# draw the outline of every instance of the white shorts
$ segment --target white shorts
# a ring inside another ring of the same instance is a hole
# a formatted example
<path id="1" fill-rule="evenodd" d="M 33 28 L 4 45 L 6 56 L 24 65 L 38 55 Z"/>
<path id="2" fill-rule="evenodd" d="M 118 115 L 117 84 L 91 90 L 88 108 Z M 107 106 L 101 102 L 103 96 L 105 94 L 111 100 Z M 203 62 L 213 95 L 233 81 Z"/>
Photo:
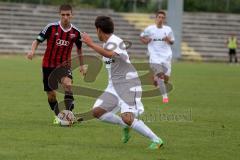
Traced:
<path id="1" fill-rule="evenodd" d="M 150 66 L 154 73 L 154 75 L 158 75 L 157 74 L 162 72 L 163 73 L 168 76 L 170 76 L 171 72 L 171 61 L 160 61 L 157 63 L 151 63 L 150 61 Z"/>
<path id="2" fill-rule="evenodd" d="M 142 92 L 141 87 L 134 87 L 126 89 L 127 88 L 126 86 L 124 90 L 124 84 L 122 88 L 121 86 L 122 91 L 120 91 L 120 95 L 122 96 L 119 96 L 119 91 L 116 91 L 113 85 L 111 84 L 109 84 L 105 91 L 96 101 L 93 107 L 94 108 L 99 107 L 109 112 L 118 113 L 116 112 L 121 111 L 121 113 L 129 112 L 133 113 L 136 117 L 144 112 L 144 108 L 142 103 L 141 100 L 141 95 L 138 94 L 141 92 Z"/>

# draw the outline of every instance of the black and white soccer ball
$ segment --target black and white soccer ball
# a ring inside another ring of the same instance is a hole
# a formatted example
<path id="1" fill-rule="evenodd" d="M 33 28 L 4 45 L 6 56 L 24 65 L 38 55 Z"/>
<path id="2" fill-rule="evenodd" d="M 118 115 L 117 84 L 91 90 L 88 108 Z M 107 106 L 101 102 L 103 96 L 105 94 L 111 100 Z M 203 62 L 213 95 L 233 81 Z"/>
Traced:
<path id="1" fill-rule="evenodd" d="M 62 110 L 58 115 L 59 121 L 61 126 L 69 126 L 73 125 L 74 121 L 75 121 L 75 117 L 73 113 L 69 110 Z"/>

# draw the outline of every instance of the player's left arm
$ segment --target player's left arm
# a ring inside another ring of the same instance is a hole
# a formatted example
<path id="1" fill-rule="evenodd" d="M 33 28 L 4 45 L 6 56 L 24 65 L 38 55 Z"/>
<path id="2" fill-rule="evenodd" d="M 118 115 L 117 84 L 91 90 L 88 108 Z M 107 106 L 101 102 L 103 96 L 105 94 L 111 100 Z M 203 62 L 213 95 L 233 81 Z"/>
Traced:
<path id="1" fill-rule="evenodd" d="M 93 42 L 92 38 L 86 33 L 82 33 L 81 35 L 82 39 L 81 37 L 82 42 L 84 42 L 87 46 L 91 48 L 97 52 L 101 55 L 105 57 L 110 58 L 114 56 L 115 54 L 115 52 L 110 50 L 105 49 L 102 47 Z"/>
<path id="2" fill-rule="evenodd" d="M 86 75 L 86 71 L 84 67 L 84 59 L 83 61 L 84 57 L 83 59 L 82 43 L 80 40 L 80 39 L 79 37 L 75 43 L 77 47 L 77 52 L 79 60 L 80 66 L 80 73 L 81 71 L 82 75 Z"/>
<path id="3" fill-rule="evenodd" d="M 78 49 L 80 48 L 77 48 L 77 53 L 79 58 L 80 66 L 80 73 L 81 71 L 82 75 L 86 75 L 86 71 L 84 67 L 83 56 L 82 48 Z"/>
<path id="4" fill-rule="evenodd" d="M 174 43 L 174 37 L 173 32 L 171 28 L 169 28 L 169 32 L 164 39 L 164 41 L 170 45 L 173 45 Z"/>
<path id="5" fill-rule="evenodd" d="M 168 36 L 167 35 L 164 39 L 164 41 L 171 45 L 175 44 L 174 43 L 174 40 L 173 40 Z"/>

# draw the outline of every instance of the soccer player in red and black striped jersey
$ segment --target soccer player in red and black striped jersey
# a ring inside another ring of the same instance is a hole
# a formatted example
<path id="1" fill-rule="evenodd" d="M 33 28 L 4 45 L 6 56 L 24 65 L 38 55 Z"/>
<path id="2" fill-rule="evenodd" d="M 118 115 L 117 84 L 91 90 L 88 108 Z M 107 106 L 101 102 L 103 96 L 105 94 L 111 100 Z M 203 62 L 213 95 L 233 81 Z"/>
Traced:
<path id="1" fill-rule="evenodd" d="M 44 85 L 44 91 L 46 91 L 48 97 L 48 101 L 51 108 L 57 116 L 59 112 L 58 108 L 58 104 L 56 96 L 56 91 L 55 91 L 58 87 L 58 83 L 59 81 L 62 85 L 65 92 L 65 96 L 64 98 L 66 109 L 71 110 L 74 108 L 74 100 L 72 90 L 71 88 L 72 84 L 71 59 L 71 53 L 74 42 L 77 47 L 77 52 L 79 57 L 80 63 L 80 71 L 84 76 L 85 72 L 83 65 L 82 46 L 80 31 L 76 27 L 72 25 L 70 21 L 72 18 L 72 7 L 69 5 L 61 5 L 59 9 L 60 17 L 60 21 L 53 23 L 48 24 L 39 34 L 36 40 L 33 41 L 31 51 L 27 54 L 27 58 L 31 60 L 34 57 L 35 51 L 40 43 L 47 39 L 47 46 L 42 62 L 43 81 Z M 51 73 L 60 68 L 60 77 L 51 77 Z M 55 123 L 58 123 L 57 118 L 55 116 Z"/>

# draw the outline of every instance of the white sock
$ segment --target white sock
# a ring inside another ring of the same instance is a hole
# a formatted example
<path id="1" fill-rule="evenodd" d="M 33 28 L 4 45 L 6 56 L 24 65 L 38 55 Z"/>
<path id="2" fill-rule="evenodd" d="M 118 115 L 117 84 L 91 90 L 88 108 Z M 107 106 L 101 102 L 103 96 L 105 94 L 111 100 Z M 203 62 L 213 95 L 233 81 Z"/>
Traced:
<path id="1" fill-rule="evenodd" d="M 160 92 L 163 98 L 168 98 L 166 88 L 164 81 L 164 79 L 158 78 L 158 80 L 157 80 Z"/>
<path id="2" fill-rule="evenodd" d="M 136 131 L 145 136 L 149 138 L 151 141 L 156 142 L 162 141 L 157 135 L 153 133 L 153 132 L 149 127 L 145 125 L 143 121 L 136 119 L 135 118 L 131 126 L 131 128 L 132 128 Z"/>
<path id="3" fill-rule="evenodd" d="M 128 125 L 124 123 L 122 119 L 117 115 L 110 112 L 108 112 L 104 114 L 98 119 L 104 122 L 115 124 L 121 125 L 123 127 L 129 126 Z"/>

